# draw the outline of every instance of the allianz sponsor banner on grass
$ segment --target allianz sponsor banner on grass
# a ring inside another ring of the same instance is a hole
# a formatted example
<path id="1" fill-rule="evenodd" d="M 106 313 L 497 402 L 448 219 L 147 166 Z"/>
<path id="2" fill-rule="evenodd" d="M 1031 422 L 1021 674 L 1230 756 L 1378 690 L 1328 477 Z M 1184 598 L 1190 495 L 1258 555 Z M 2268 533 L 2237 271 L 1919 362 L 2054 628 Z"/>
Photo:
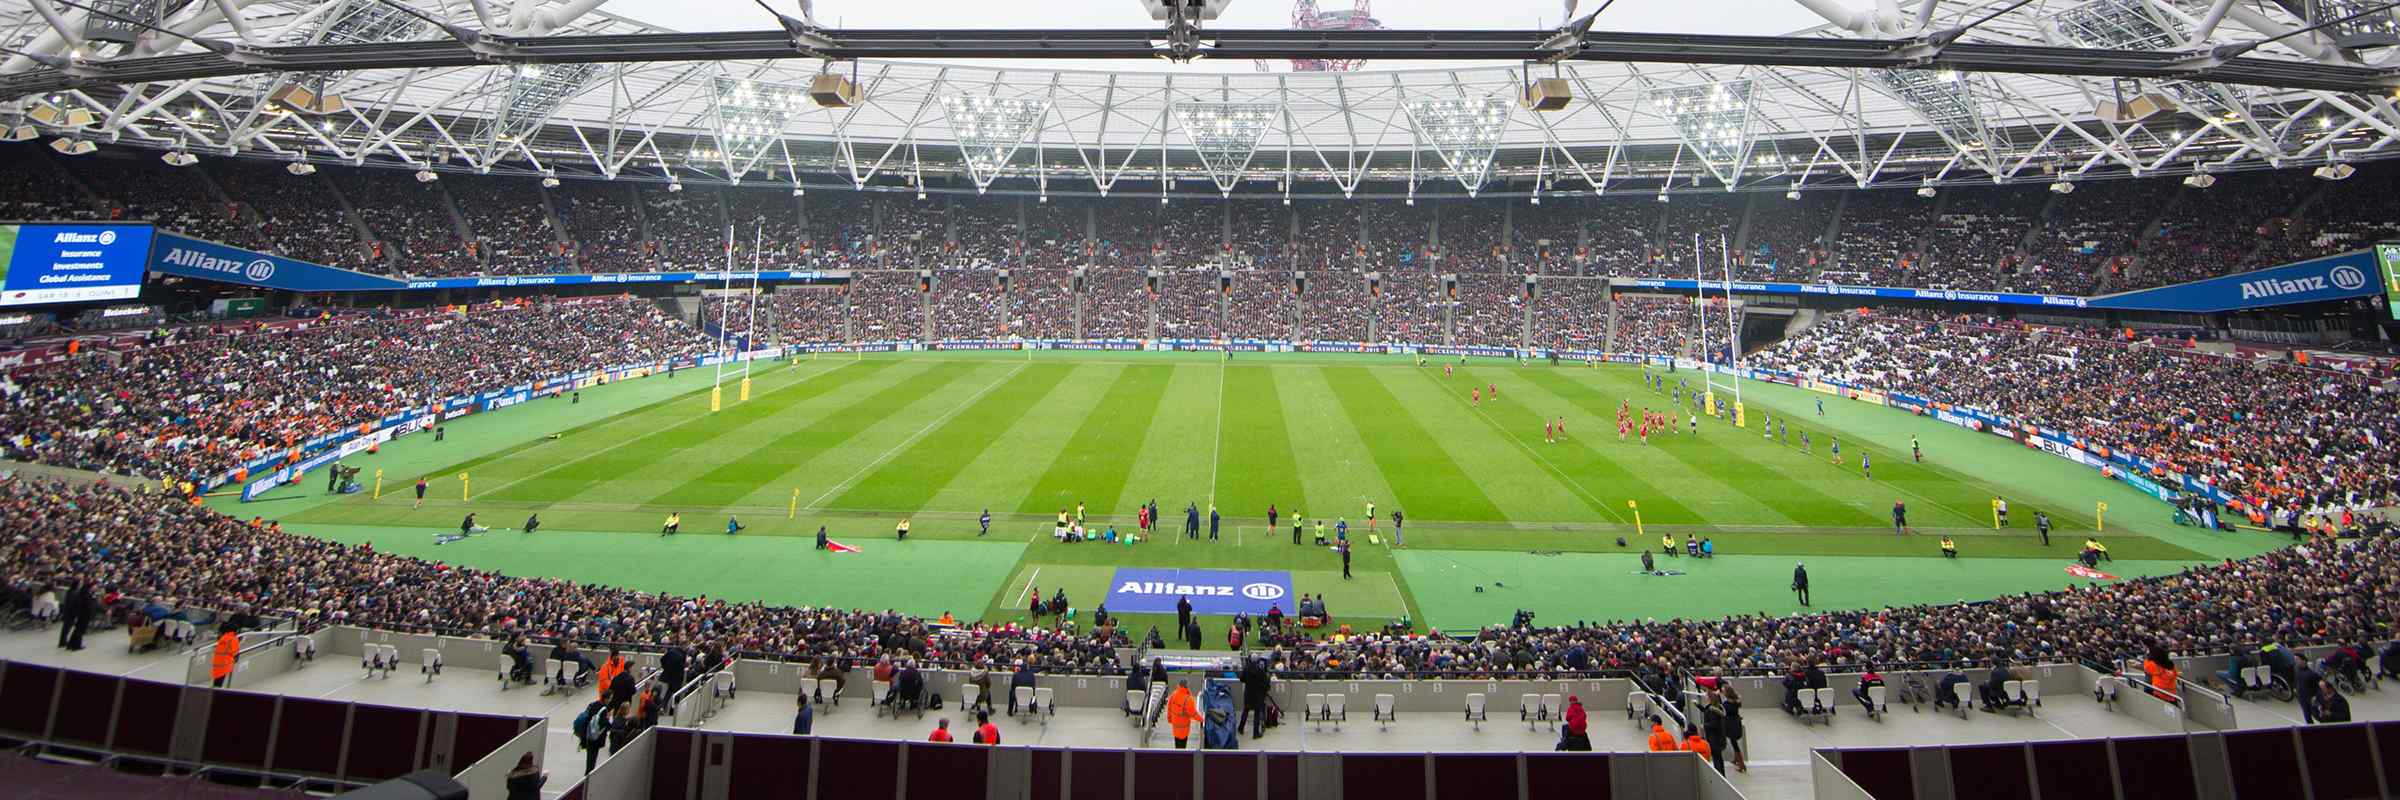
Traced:
<path id="1" fill-rule="evenodd" d="M 1197 614 L 1228 615 L 1239 613 L 1257 615 L 1266 613 L 1272 606 L 1280 606 L 1287 615 L 1293 613 L 1291 578 L 1287 571 L 1248 571 L 1120 567 L 1115 571 L 1104 603 L 1112 613 L 1175 613 L 1179 599 L 1188 599 Z"/>

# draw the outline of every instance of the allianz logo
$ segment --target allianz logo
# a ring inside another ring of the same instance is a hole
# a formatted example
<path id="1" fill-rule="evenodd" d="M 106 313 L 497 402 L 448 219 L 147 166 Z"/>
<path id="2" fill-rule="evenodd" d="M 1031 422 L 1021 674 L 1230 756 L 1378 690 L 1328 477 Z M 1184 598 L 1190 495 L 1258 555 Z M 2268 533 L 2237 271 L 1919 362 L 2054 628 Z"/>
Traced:
<path id="1" fill-rule="evenodd" d="M 1205 585 L 1183 584 L 1167 581 L 1125 581 L 1116 588 L 1115 593 L 1137 595 L 1182 595 L 1206 597 L 1229 597 L 1240 596 L 1255 600 L 1273 600 L 1282 598 L 1286 591 L 1278 584 L 1262 582 L 1250 583 L 1237 588 L 1229 585 Z"/>
<path id="2" fill-rule="evenodd" d="M 2330 288 L 2346 291 L 2353 291 L 2364 287 L 2367 282 L 2363 272 L 2350 265 L 2343 265 L 2332 268 L 2326 275 L 2284 279 L 2269 278 L 2242 282 L 2240 286 L 2242 299 L 2253 299 L 2326 290 Z"/>

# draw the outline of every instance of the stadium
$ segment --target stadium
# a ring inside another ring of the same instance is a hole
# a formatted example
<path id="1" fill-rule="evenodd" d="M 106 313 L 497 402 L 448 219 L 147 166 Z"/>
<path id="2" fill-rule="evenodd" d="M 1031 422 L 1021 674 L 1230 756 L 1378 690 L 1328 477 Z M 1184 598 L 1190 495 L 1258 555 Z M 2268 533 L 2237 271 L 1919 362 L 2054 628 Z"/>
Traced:
<path id="1" fill-rule="evenodd" d="M 1457 4 L 1159 0 L 990 6 L 556 0 L 13 0 L 0 15 L 0 501 L 0 783 L 15 797 L 921 798 L 2343 798 L 2400 796 L 2400 633 L 2400 456 L 2400 8 L 2356 0 L 1761 0 Z"/>

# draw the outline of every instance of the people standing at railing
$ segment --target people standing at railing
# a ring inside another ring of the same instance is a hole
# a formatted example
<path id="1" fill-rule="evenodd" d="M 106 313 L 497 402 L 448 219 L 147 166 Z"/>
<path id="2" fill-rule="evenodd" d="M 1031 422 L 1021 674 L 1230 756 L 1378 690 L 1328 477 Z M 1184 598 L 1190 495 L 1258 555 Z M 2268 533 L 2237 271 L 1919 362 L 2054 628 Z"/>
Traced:
<path id="1" fill-rule="evenodd" d="M 1664 718 L 1659 716 L 1653 716 L 1651 729 L 1648 738 L 1647 747 L 1650 752 L 1674 752 L 1680 749 L 1675 735 L 1667 730 L 1664 724 Z"/>
<path id="2" fill-rule="evenodd" d="M 59 647 L 72 651 L 83 650 L 83 638 L 97 609 L 90 587 L 85 581 L 78 580 L 73 583 L 60 607 L 60 618 Z"/>
<path id="3" fill-rule="evenodd" d="M 661 680 L 665 686 L 666 693 L 671 697 L 682 688 L 687 669 L 687 656 L 682 647 L 671 640 L 665 643 L 665 650 L 659 658 Z"/>
<path id="4" fill-rule="evenodd" d="M 2149 650 L 2143 665 L 2152 695 L 2171 704 L 2179 704 L 2180 673 L 2164 645 L 2154 645 Z"/>

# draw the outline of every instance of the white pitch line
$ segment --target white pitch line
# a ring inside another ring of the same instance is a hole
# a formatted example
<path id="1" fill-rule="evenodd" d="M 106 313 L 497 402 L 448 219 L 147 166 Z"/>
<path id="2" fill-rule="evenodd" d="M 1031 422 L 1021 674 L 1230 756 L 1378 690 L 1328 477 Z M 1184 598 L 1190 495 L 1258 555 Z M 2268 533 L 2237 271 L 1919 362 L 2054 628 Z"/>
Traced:
<path id="1" fill-rule="evenodd" d="M 1013 604 L 1017 607 L 1025 607 L 1026 603 L 1026 594 L 1033 588 L 1041 567 L 1037 566 L 1029 576 L 1024 588 L 1021 588 L 1019 595 Z"/>
<path id="2" fill-rule="evenodd" d="M 810 510 L 818 510 L 822 502 L 848 489 L 873 470 L 877 468 L 939 426 L 945 423 L 1012 378 L 1024 368 L 1024 363 L 1020 363 L 1008 372 L 967 399 L 933 420 L 905 439 L 888 450 L 844 480 L 838 483 L 803 508 Z"/>
<path id="3" fill-rule="evenodd" d="M 1220 379 L 1215 408 L 1215 437 L 1212 443 L 1211 486 L 1208 497 L 1213 507 L 1215 503 L 1215 491 L 1217 483 L 1217 473 L 1222 444 L 1222 420 L 1224 413 L 1223 401 L 1226 379 L 1224 362 L 1220 361 Z"/>

